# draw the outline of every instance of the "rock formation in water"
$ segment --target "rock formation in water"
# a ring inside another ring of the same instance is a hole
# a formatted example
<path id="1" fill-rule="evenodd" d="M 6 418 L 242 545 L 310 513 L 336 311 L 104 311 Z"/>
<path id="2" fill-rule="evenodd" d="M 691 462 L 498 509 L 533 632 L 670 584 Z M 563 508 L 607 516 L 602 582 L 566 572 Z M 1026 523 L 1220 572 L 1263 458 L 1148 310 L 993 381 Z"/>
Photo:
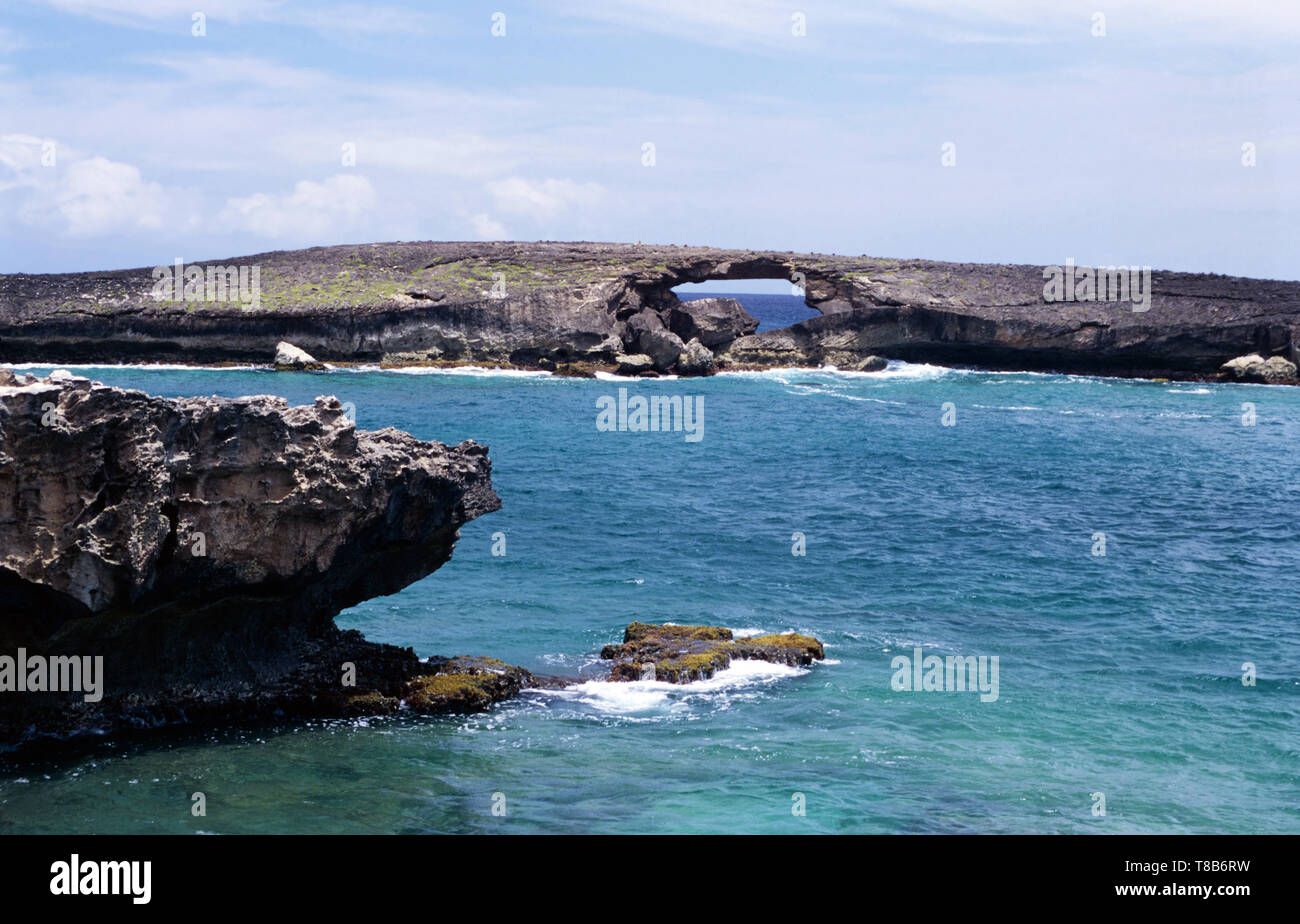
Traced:
<path id="1" fill-rule="evenodd" d="M 277 344 L 273 363 L 276 369 L 292 371 L 317 371 L 322 370 L 326 367 L 305 351 L 286 341 L 282 341 Z"/>
<path id="2" fill-rule="evenodd" d="M 1266 358 L 1257 353 L 1237 357 L 1223 364 L 1221 371 L 1229 380 L 1267 384 L 1285 384 L 1294 383 L 1297 378 L 1297 367 L 1295 363 L 1281 356 L 1273 356 Z"/>
<path id="3" fill-rule="evenodd" d="M 731 630 L 723 627 L 705 626 L 662 625 L 634 622 L 626 628 L 623 643 L 602 648 L 601 658 L 613 661 L 610 679 L 614 681 L 654 680 L 673 683 L 685 683 L 709 678 L 718 671 L 726 669 L 736 659 L 760 660 L 791 666 L 805 666 L 824 658 L 823 644 L 815 638 L 794 633 L 764 635 L 735 638 Z"/>
<path id="4" fill-rule="evenodd" d="M 1095 299 L 1102 279 L 1073 280 L 1083 268 L 1070 267 L 1069 300 L 1059 300 L 1047 277 L 1061 268 L 1026 265 L 988 265 L 688 247 L 587 243 L 430 243 L 341 246 L 255 255 L 204 268 L 180 300 L 155 300 L 151 269 L 71 274 L 0 276 L 0 362 L 156 361 L 265 363 L 284 339 L 324 362 L 471 363 L 547 368 L 575 376 L 616 369 L 628 357 L 650 356 L 653 372 L 690 371 L 831 363 L 852 369 L 871 356 L 988 367 L 1179 378 L 1214 378 L 1224 362 L 1249 353 L 1300 360 L 1300 283 L 1160 271 L 1152 273 L 1139 299 L 1113 276 L 1105 290 L 1126 300 Z M 722 297 L 682 303 L 671 290 L 679 283 L 763 278 L 794 280 L 820 315 L 779 330 L 756 332 L 757 322 L 737 303 Z M 224 284 L 222 273 L 258 267 L 256 299 Z"/>
<path id="5" fill-rule="evenodd" d="M 63 372 L 41 379 L 0 369 L 0 748 L 47 736 L 281 714 L 332 715 L 394 711 L 402 701 L 416 710 L 479 708 L 532 682 L 527 672 L 484 659 L 420 659 L 410 650 L 372 643 L 333 624 L 339 611 L 374 596 L 394 593 L 448 561 L 461 524 L 501 507 L 491 484 L 487 449 L 469 441 L 451 448 L 394 430 L 358 431 L 336 398 L 318 398 L 313 406 L 291 407 L 278 397 L 165 399 L 105 386 Z M 103 658 L 99 696 L 41 691 L 22 667 L 68 657 Z"/>

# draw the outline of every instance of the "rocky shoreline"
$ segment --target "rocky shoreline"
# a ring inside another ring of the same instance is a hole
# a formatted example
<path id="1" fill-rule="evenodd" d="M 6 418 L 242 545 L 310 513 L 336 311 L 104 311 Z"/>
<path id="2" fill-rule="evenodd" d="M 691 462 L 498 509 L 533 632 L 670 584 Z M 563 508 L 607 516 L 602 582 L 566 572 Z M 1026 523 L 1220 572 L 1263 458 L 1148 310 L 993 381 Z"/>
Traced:
<path id="1" fill-rule="evenodd" d="M 283 354 L 292 368 L 313 368 L 305 362 L 501 366 L 584 376 L 596 373 L 707 375 L 717 370 L 832 365 L 842 369 L 869 369 L 881 358 L 992 368 L 1155 378 L 1295 383 L 1300 351 L 1300 283 L 1156 270 L 1141 301 L 1047 300 L 1043 266 L 961 264 L 930 261 L 603 243 L 463 243 L 427 242 L 337 246 L 256 255 L 194 266 L 194 291 L 177 300 L 155 298 L 155 270 L 0 276 L 0 363 L 273 363 L 282 341 L 308 355 Z M 737 302 L 721 297 L 681 303 L 671 289 L 682 282 L 781 278 L 799 284 L 818 316 L 778 330 L 756 332 L 757 323 Z M 214 266 L 223 271 L 256 268 L 260 288 L 255 302 L 231 298 Z M 1225 369 L 1226 362 L 1253 354 L 1260 360 Z"/>

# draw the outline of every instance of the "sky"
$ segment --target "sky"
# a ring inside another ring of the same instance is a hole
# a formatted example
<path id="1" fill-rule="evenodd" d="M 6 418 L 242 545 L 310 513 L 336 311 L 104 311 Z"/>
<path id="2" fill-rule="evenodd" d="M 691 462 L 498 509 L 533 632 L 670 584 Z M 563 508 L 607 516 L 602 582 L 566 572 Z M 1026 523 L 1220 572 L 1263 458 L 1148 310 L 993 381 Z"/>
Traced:
<path id="1" fill-rule="evenodd" d="M 398 240 L 601 240 L 1032 264 L 1130 265 L 1289 279 L 1300 279 L 1300 4 L 1292 0 L 605 0 L 489 0 L 482 2 L 219 0 L 0 0 L 0 272 L 56 272 L 150 266 L 320 245 Z"/>

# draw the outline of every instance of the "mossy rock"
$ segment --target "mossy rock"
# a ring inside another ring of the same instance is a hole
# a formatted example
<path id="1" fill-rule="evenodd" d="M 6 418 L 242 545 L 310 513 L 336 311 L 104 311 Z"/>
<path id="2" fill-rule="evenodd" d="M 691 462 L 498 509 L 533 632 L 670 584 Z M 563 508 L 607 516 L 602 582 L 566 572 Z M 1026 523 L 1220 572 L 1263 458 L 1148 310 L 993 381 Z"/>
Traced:
<path id="1" fill-rule="evenodd" d="M 479 712 L 531 685 L 533 678 L 528 671 L 512 666 L 493 658 L 477 657 L 461 657 L 449 659 L 437 659 L 430 662 L 433 672 L 415 678 L 408 683 L 401 697 L 410 710 L 421 713 Z"/>
<path id="2" fill-rule="evenodd" d="M 653 663 L 655 679 L 662 682 L 684 683 L 705 679 L 728 667 L 733 659 L 755 659 L 801 667 L 824 658 L 824 647 L 817 638 L 796 633 L 772 634 L 735 640 L 732 631 L 724 627 L 704 626 L 654 625 L 637 621 L 627 626 L 622 644 L 604 646 L 601 658 L 613 661 L 610 679 L 616 681 L 641 680 L 645 666 Z"/>

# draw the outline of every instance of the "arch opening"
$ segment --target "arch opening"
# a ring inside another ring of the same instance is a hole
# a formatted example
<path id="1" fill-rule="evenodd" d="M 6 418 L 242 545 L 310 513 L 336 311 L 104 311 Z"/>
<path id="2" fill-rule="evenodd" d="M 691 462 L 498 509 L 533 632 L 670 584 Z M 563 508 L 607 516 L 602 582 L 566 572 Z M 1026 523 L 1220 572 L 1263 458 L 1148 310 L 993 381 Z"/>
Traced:
<path id="1" fill-rule="evenodd" d="M 671 292 L 682 302 L 711 298 L 726 298 L 738 301 L 748 314 L 759 322 L 758 331 L 778 329 L 821 315 L 819 310 L 808 305 L 805 297 L 787 278 L 754 278 L 750 279 L 716 279 L 695 283 L 682 283 L 671 288 Z"/>

